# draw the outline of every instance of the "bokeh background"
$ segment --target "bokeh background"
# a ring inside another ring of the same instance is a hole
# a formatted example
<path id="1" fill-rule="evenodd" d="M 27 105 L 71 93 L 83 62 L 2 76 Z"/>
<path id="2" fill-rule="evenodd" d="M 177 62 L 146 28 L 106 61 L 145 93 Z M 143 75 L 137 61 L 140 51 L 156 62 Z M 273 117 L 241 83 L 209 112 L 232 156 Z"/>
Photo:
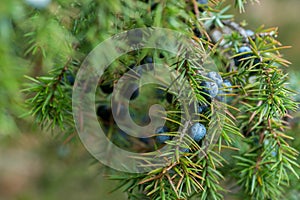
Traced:
<path id="1" fill-rule="evenodd" d="M 63 142 L 62 137 L 50 132 L 42 131 L 35 125 L 30 118 L 22 119 L 15 117 L 13 123 L 8 123 L 5 118 L 0 120 L 0 134 L 5 130 L 9 130 L 14 133 L 0 137 L 0 200 L 38 200 L 67 199 L 77 200 L 86 199 L 84 200 L 108 199 L 121 200 L 125 198 L 120 192 L 112 193 L 108 192 L 115 186 L 115 182 L 107 181 L 103 178 L 104 173 L 99 163 L 94 163 L 90 156 L 75 136 L 74 142 Z M 300 92 L 300 12 L 300 0 L 261 0 L 260 4 L 254 3 L 247 6 L 246 13 L 239 14 L 236 9 L 232 9 L 236 16 L 236 21 L 241 22 L 245 19 L 248 23 L 250 28 L 254 30 L 263 24 L 266 27 L 279 27 L 279 39 L 284 45 L 293 46 L 291 49 L 284 50 L 283 53 L 292 64 L 288 70 L 292 77 L 293 87 Z M 287 194 L 287 199 L 300 199 L 299 187 L 300 183 L 294 180 L 294 189 L 291 194 Z M 296 118 L 291 134 L 298 139 L 294 144 L 298 150 L 300 150 L 299 137 L 297 120 Z M 233 197 L 227 196 L 226 199 L 233 199 Z"/>

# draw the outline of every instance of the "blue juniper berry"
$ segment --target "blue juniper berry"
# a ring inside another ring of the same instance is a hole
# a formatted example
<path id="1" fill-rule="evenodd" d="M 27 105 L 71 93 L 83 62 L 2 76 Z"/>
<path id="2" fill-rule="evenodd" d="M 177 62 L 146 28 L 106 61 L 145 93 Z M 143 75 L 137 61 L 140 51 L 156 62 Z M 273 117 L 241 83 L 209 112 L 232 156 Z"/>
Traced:
<path id="1" fill-rule="evenodd" d="M 206 130 L 205 126 L 202 124 L 198 122 L 196 123 L 195 123 L 190 127 L 189 134 L 192 139 L 197 142 L 198 142 L 205 137 L 207 131 Z"/>

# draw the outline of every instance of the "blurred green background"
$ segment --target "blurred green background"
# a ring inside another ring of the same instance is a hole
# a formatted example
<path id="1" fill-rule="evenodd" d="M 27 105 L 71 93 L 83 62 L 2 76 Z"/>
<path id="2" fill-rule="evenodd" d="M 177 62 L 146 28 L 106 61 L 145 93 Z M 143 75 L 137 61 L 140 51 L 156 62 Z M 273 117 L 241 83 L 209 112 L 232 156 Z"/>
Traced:
<path id="1" fill-rule="evenodd" d="M 109 191 L 113 188 L 114 182 L 106 181 L 100 164 L 95 164 L 90 156 L 78 140 L 64 145 L 62 138 L 53 133 L 45 132 L 41 131 L 36 125 L 32 124 L 32 119 L 28 118 L 25 119 L 15 118 L 14 123 L 8 123 L 7 119 L 0 119 L 1 128 L 0 133 L 6 129 L 13 130 L 14 134 L 0 137 L 0 200 L 31 200 L 66 199 L 79 200 L 83 199 L 87 200 L 106 199 L 126 199 L 123 195 L 119 193 L 110 194 Z M 245 13 L 240 14 L 235 9 L 231 10 L 236 14 L 235 20 L 239 22 L 245 20 L 249 23 L 249 28 L 254 30 L 263 24 L 267 27 L 279 27 L 279 39 L 283 45 L 293 46 L 293 48 L 285 50 L 282 52 L 292 64 L 289 70 L 294 77 L 299 78 L 293 81 L 300 92 L 300 87 L 299 83 L 300 77 L 299 72 L 300 68 L 300 0 L 262 0 L 260 4 L 249 4 Z M 300 136 L 298 132 L 298 126 L 294 126 L 293 133 L 295 137 Z M 297 186 L 295 194 L 290 195 L 290 199 L 298 197 Z M 299 143 L 295 142 L 296 148 L 300 150 Z M 232 197 L 226 197 L 226 199 L 232 199 Z"/>

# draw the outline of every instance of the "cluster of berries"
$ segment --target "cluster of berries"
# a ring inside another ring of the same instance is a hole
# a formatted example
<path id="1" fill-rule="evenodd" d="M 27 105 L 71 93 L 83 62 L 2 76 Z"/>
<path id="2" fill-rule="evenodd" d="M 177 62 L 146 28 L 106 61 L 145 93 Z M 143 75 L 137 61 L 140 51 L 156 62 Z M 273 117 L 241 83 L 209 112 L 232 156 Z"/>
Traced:
<path id="1" fill-rule="evenodd" d="M 223 80 L 223 79 L 219 73 L 212 71 L 213 72 L 208 72 L 206 76 L 209 80 L 202 81 L 200 84 L 201 87 L 202 85 L 202 93 L 205 98 L 208 102 L 212 102 L 210 101 L 215 98 L 220 101 L 225 101 L 226 94 L 232 93 L 232 85 L 230 81 L 228 80 Z M 202 113 L 205 109 L 204 110 L 205 106 L 204 105 L 200 105 L 198 109 L 202 111 L 198 113 Z"/>
<path id="2" fill-rule="evenodd" d="M 167 141 L 172 139 L 172 135 L 169 127 L 167 125 L 157 128 L 154 134 L 154 137 L 148 139 L 146 138 L 140 138 L 140 141 L 145 142 L 143 143 L 151 144 L 151 140 L 159 146 L 163 144 Z M 221 94 L 222 89 L 218 89 L 224 82 L 220 75 L 214 72 L 208 73 L 208 78 L 212 80 L 209 82 L 214 84 L 207 84 L 208 87 L 206 87 L 204 92 L 213 97 L 213 98 L 217 96 L 217 94 Z M 199 143 L 205 136 L 207 131 L 205 125 L 198 122 L 196 122 L 189 127 L 188 135 L 196 142 Z M 114 121 L 111 107 L 107 105 L 99 105 L 97 108 L 97 115 L 101 120 L 104 124 L 109 125 L 114 124 Z M 167 92 L 167 88 L 156 88 L 153 94 L 155 98 L 161 101 L 166 101 L 169 105 L 176 104 L 174 94 Z M 100 86 L 102 92 L 108 95 L 113 92 L 113 85 L 108 83 L 103 82 Z M 117 115 L 118 117 L 122 118 L 127 111 L 122 104 L 119 104 L 117 110 L 118 110 Z M 128 100 L 132 101 L 139 97 L 139 89 L 138 86 L 132 94 Z M 208 109 L 208 105 L 199 105 L 199 111 L 203 112 Z M 148 61 L 148 63 L 152 63 L 154 61 L 151 59 L 143 59 Z M 149 123 L 149 118 L 142 120 L 145 121 L 145 124 Z M 127 135 L 125 134 L 121 130 L 122 134 L 118 134 L 123 137 Z M 135 117 L 134 113 L 129 113 L 133 119 Z M 185 149 L 181 151 L 187 152 L 190 150 Z M 216 87 L 209 87 L 214 85 L 216 83 Z M 138 72 L 139 76 L 143 72 Z M 134 68 L 129 67 L 131 71 Z"/>
<path id="3" fill-rule="evenodd" d="M 202 81 L 200 85 L 202 86 L 202 93 L 208 102 L 209 104 L 213 98 L 217 98 L 219 100 L 224 101 L 225 99 L 226 94 L 231 93 L 232 91 L 232 85 L 230 81 L 228 80 L 223 80 L 220 74 L 216 72 L 212 71 L 213 72 L 208 72 L 206 76 L 208 80 Z M 202 123 L 196 122 L 189 127 L 188 135 L 196 142 L 199 143 L 205 136 L 207 132 L 206 127 Z M 164 143 L 167 141 L 172 139 L 172 137 L 168 132 L 170 131 L 168 127 L 166 126 L 161 126 L 163 127 L 159 127 L 156 131 L 157 136 L 156 139 L 158 143 Z M 209 108 L 207 104 L 199 104 L 198 107 L 197 112 L 200 113 L 205 113 Z M 188 149 L 184 149 L 181 151 L 187 152 L 190 150 Z"/>
<path id="4" fill-rule="evenodd" d="M 232 93 L 232 83 L 228 80 L 224 80 L 219 73 L 212 71 L 205 74 L 205 79 L 200 84 L 201 94 L 207 101 L 207 103 L 198 104 L 197 108 L 195 112 L 201 114 L 205 114 L 209 112 L 209 105 L 213 98 L 223 102 L 228 93 Z M 113 110 L 108 103 L 102 104 L 96 108 L 96 113 L 105 129 L 106 130 L 112 130 L 110 127 L 115 127 L 116 125 L 114 117 L 121 119 L 125 117 L 128 111 L 131 117 L 135 122 L 139 121 L 141 126 L 142 125 L 150 124 L 151 120 L 148 113 L 144 116 L 143 110 L 138 114 L 131 112 L 130 108 L 125 108 L 122 103 L 115 103 L 112 105 L 117 105 L 117 112 L 113 114 Z M 123 89 L 119 90 L 121 96 L 118 97 L 124 98 L 135 104 L 135 100 L 140 98 L 141 89 L 137 80 L 141 77 L 145 70 L 150 71 L 154 69 L 153 60 L 152 56 L 147 56 L 138 63 L 142 64 L 144 68 L 135 68 L 136 64 L 129 65 L 127 68 L 128 77 L 134 81 L 126 81 Z M 166 141 L 171 140 L 175 135 L 171 133 L 174 127 L 167 125 L 157 128 L 152 138 L 138 138 L 138 140 L 149 145 L 156 144 L 163 145 Z M 188 135 L 197 143 L 201 142 L 206 135 L 207 131 L 204 123 L 195 122 L 188 128 Z M 176 96 L 165 88 L 160 87 L 155 89 L 154 94 L 149 94 L 160 101 L 160 102 L 165 101 L 170 105 L 177 105 Z M 113 101 L 111 95 L 114 91 L 114 81 L 108 78 L 105 80 L 101 80 L 99 84 L 99 90 Z M 110 139 L 121 137 L 125 141 L 130 144 L 133 137 L 127 134 L 118 127 L 113 129 L 113 133 L 112 131 L 113 138 Z M 74 77 L 70 74 L 66 73 L 62 80 L 62 82 L 72 85 L 74 84 Z M 142 34 L 137 32 L 138 38 L 142 38 Z M 181 150 L 188 153 L 189 149 L 188 149 Z M 241 49 L 241 51 L 249 51 L 246 49 Z M 247 54 L 243 54 L 243 56 L 252 56 Z M 159 57 L 163 56 L 161 53 Z M 132 38 L 130 41 L 134 41 Z"/>
<path id="5" fill-rule="evenodd" d="M 141 77 L 145 70 L 150 71 L 154 70 L 153 61 L 153 57 L 147 56 L 141 61 L 142 67 L 135 68 L 136 65 L 130 65 L 127 70 L 127 73 L 123 75 L 124 81 L 122 88 L 115 88 L 113 82 L 104 80 L 100 82 L 99 87 L 102 93 L 106 96 L 113 102 L 113 106 L 117 106 L 117 109 L 112 109 L 111 106 L 106 103 L 99 105 L 96 110 L 96 113 L 100 120 L 102 125 L 106 126 L 105 130 L 109 127 L 116 127 L 114 117 L 118 117 L 118 119 L 124 119 L 126 112 L 129 112 L 130 116 L 135 123 L 139 125 L 145 125 L 150 124 L 151 120 L 147 112 L 145 115 L 145 110 L 148 111 L 146 106 L 142 107 L 139 103 L 142 101 L 143 106 L 151 101 L 152 103 L 155 102 L 166 104 L 171 106 L 175 100 L 174 95 L 169 92 L 167 88 L 161 87 L 155 87 L 152 89 L 147 88 L 143 89 L 139 88 L 139 83 L 138 79 Z M 116 89 L 117 93 L 121 95 L 120 97 L 129 100 L 129 105 L 133 105 L 134 108 L 127 108 L 121 103 L 115 102 L 116 95 L 113 99 L 110 95 L 114 92 L 114 88 Z M 150 146 L 154 146 L 155 141 L 160 144 L 159 139 L 157 141 L 154 132 L 153 137 L 145 138 L 138 138 L 139 141 L 144 143 Z M 131 143 L 133 142 L 130 140 L 137 140 L 137 139 L 121 131 L 117 128 L 114 132 L 113 135 L 117 136 L 118 135 L 124 138 Z M 139 95 L 150 90 L 150 94 L 146 94 L 155 97 L 153 98 L 144 98 L 144 95 Z M 117 110 L 117 112 L 113 114 L 113 110 Z M 150 150 L 153 147 L 149 147 Z"/>
<path id="6" fill-rule="evenodd" d="M 200 83 L 202 90 L 202 94 L 207 100 L 208 104 L 198 104 L 196 113 L 203 114 L 210 110 L 209 105 L 212 99 L 216 98 L 218 100 L 224 101 L 226 94 L 232 92 L 232 85 L 229 80 L 224 80 L 219 73 L 213 71 L 207 73 L 205 76 L 205 80 Z M 108 103 L 104 104 L 99 104 L 96 109 L 96 113 L 101 123 L 105 130 L 112 130 L 111 128 L 116 126 L 114 119 L 114 117 L 118 117 L 120 119 L 124 119 L 128 110 L 134 122 L 141 122 L 137 124 L 144 125 L 151 123 L 148 113 L 145 116 L 142 110 L 138 115 L 129 109 L 125 108 L 123 104 L 113 104 L 118 106 L 116 107 L 117 112 L 113 114 L 113 111 L 111 107 Z M 125 146 L 129 147 L 133 144 L 132 139 L 136 141 L 136 140 L 150 146 L 159 146 L 172 139 L 174 135 L 170 130 L 174 129 L 166 125 L 156 129 L 155 133 L 153 133 L 153 137 L 147 138 L 135 138 L 127 134 L 119 128 L 113 128 L 112 136 L 114 136 L 109 138 L 123 144 L 116 144 L 121 147 Z M 177 102 L 174 94 L 167 90 L 167 88 L 161 87 L 155 87 L 155 88 L 151 95 L 160 102 L 164 102 L 170 105 L 175 105 Z M 197 143 L 201 142 L 206 135 L 207 131 L 205 125 L 199 122 L 195 122 L 188 128 L 188 135 Z M 122 97 L 127 98 L 131 103 L 140 96 L 140 89 L 137 82 L 129 82 L 125 89 L 121 90 Z M 110 80 L 108 81 L 101 81 L 99 85 L 99 89 L 105 96 L 110 98 L 114 90 L 114 82 Z M 73 85 L 75 80 L 73 73 L 67 72 L 62 78 L 61 82 L 64 84 Z M 133 69 L 135 65 L 128 66 L 129 74 L 133 77 L 134 75 L 141 76 L 144 68 Z M 145 57 L 142 64 L 146 65 L 148 70 L 151 69 L 151 65 L 153 62 L 153 57 Z M 189 148 L 182 148 L 181 151 L 185 152 L 189 152 Z M 130 96 L 126 95 L 129 90 L 133 91 Z"/>
<path id="7" fill-rule="evenodd" d="M 224 102 L 225 95 L 232 92 L 232 85 L 230 81 L 224 80 L 219 73 L 212 71 L 205 74 L 205 80 L 200 83 L 202 90 L 201 94 L 206 98 L 208 104 L 199 104 L 195 113 L 203 114 L 210 110 L 209 107 L 210 102 L 215 98 Z M 108 103 L 104 104 L 102 104 L 97 106 L 96 113 L 106 131 L 112 128 L 109 127 L 116 126 L 114 119 L 114 117 L 118 117 L 120 119 L 124 119 L 128 110 L 133 121 L 138 122 L 137 124 L 144 125 L 151 123 L 148 113 L 145 116 L 142 110 L 137 114 L 126 108 L 121 103 L 117 103 L 116 113 L 114 113 L 111 107 Z M 155 146 L 163 145 L 167 141 L 172 139 L 174 135 L 170 130 L 174 128 L 165 125 L 156 129 L 155 133 L 153 133 L 153 137 L 149 138 L 135 138 L 127 134 L 118 127 L 113 129 L 112 135 L 111 139 L 117 138 L 117 141 L 130 146 L 132 143 L 132 138 L 148 145 L 159 144 Z M 167 88 L 161 87 L 156 87 L 154 91 L 151 95 L 160 102 L 168 103 L 168 105 L 175 105 L 177 102 L 174 94 L 167 90 Z M 199 122 L 195 122 L 188 128 L 188 135 L 197 143 L 201 142 L 206 135 L 207 131 L 205 125 Z M 134 102 L 140 95 L 140 89 L 137 82 L 129 82 L 120 94 L 130 102 Z M 110 97 L 114 90 L 114 82 L 110 80 L 108 81 L 101 81 L 99 85 L 99 89 L 105 96 Z M 128 73 L 132 75 L 130 77 L 142 75 L 144 68 L 134 69 L 135 64 L 128 67 Z M 74 84 L 74 76 L 70 73 L 66 73 L 62 78 L 62 83 L 72 85 Z M 142 62 L 146 66 L 148 70 L 152 68 L 153 58 L 151 57 L 145 57 Z M 189 149 L 182 149 L 183 152 L 189 152 Z M 134 92 L 130 92 L 130 96 L 125 94 L 130 90 Z M 119 140 L 120 136 L 123 140 Z M 122 147 L 122 144 L 118 145 Z"/>

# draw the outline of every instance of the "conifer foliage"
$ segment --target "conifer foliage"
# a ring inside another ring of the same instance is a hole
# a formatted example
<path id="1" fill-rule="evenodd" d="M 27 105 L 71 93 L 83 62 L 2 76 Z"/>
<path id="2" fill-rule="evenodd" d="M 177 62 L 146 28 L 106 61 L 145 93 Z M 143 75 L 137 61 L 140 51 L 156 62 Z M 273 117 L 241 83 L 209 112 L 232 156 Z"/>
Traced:
<path id="1" fill-rule="evenodd" d="M 6 14 L 0 16 L 1 43 L 11 47 L 16 51 L 0 54 L 0 58 L 10 64 L 21 63 L 34 68 L 34 73 L 26 76 L 28 80 L 23 90 L 27 98 L 29 113 L 41 127 L 58 132 L 69 140 L 76 132 L 72 111 L 72 87 L 76 84 L 75 77 L 87 55 L 100 43 L 115 34 L 137 28 L 161 27 L 180 32 L 188 37 L 196 45 L 189 48 L 197 53 L 197 46 L 201 46 L 216 65 L 216 70 L 199 73 L 200 60 L 184 60 L 182 56 L 156 49 L 145 49 L 130 52 L 113 62 L 99 80 L 96 92 L 95 108 L 99 122 L 112 142 L 123 149 L 134 152 L 148 152 L 167 146 L 175 147 L 169 153 L 160 156 L 165 158 L 165 163 L 152 167 L 150 172 L 135 174 L 110 171 L 109 177 L 114 180 L 118 180 L 121 185 L 117 188 L 124 191 L 130 199 L 216 199 L 223 199 L 226 194 L 235 192 L 240 198 L 251 199 L 280 199 L 285 189 L 289 187 L 290 177 L 298 177 L 296 170 L 298 153 L 290 144 L 292 137 L 287 134 L 289 113 L 297 109 L 297 104 L 292 98 L 294 92 L 287 87 L 288 79 L 286 68 L 290 63 L 282 57 L 281 51 L 288 47 L 282 45 L 277 39 L 277 28 L 251 27 L 234 20 L 234 16 L 230 12 L 230 5 L 244 13 L 246 0 L 227 1 L 207 0 L 68 0 L 37 0 L 11 1 L 5 0 Z M 115 125 L 114 114 L 121 118 L 126 110 L 122 104 L 118 104 L 117 112 L 113 113 L 110 102 L 119 100 L 112 98 L 114 87 L 122 75 L 129 72 L 134 79 L 128 86 L 133 93 L 129 96 L 125 95 L 130 103 L 129 113 L 135 123 L 141 125 L 148 125 L 151 121 L 148 111 L 149 106 L 157 102 L 166 108 L 165 125 L 160 127 L 148 138 L 138 138 L 130 135 Z M 146 71 L 154 71 L 157 63 L 166 64 L 179 74 L 176 81 L 187 80 L 190 87 L 188 104 L 195 110 L 195 117 L 189 115 L 184 120 L 181 114 L 179 93 L 157 85 L 140 87 L 136 81 Z M 204 140 L 216 134 L 220 135 L 213 147 L 206 150 L 203 155 Z M 127 35 L 131 46 L 137 46 L 143 36 L 144 32 L 134 32 L 138 35 Z M 3 71 L 1 81 L 11 74 L 7 71 Z M 235 188 L 229 188 L 226 183 L 231 183 Z M 151 160 L 142 160 L 151 166 Z M 1 101 L 11 101 L 4 96 Z M 210 127 L 219 127 L 210 132 Z M 143 64 L 143 70 L 136 67 Z M 172 152 L 175 156 L 169 157 Z M 89 86 L 85 85 L 87 91 Z"/>

